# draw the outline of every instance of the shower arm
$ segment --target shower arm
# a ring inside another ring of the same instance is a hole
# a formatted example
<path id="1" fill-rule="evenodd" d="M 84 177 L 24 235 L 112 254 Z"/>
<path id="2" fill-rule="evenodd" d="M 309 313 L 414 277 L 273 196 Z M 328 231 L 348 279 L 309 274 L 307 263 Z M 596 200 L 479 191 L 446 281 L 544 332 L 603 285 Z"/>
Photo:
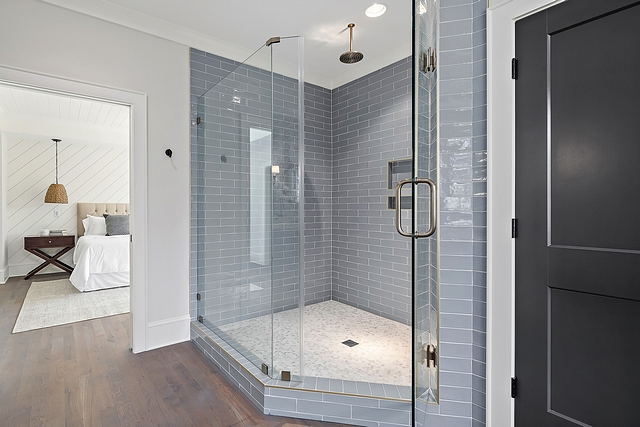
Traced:
<path id="1" fill-rule="evenodd" d="M 350 35 L 350 45 L 349 50 L 350 52 L 353 51 L 352 44 L 353 46 L 353 26 L 354 28 L 355 24 L 351 23 L 347 26 L 349 27 Z"/>

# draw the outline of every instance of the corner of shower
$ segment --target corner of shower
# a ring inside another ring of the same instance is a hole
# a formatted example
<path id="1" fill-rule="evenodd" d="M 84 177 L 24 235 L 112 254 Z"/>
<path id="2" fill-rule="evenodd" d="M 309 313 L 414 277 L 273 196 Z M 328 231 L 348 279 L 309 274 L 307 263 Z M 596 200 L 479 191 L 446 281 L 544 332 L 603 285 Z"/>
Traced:
<path id="1" fill-rule="evenodd" d="M 303 76 L 300 71 L 292 78 L 274 71 L 274 45 L 296 45 L 288 57 L 302 54 L 303 38 L 272 38 L 197 99 L 197 118 L 196 179 L 197 324 L 193 325 L 202 335 L 219 339 L 228 353 L 249 363 L 273 380 L 288 375 L 301 375 L 300 350 L 292 357 L 285 358 L 277 351 L 278 343 L 291 340 L 296 334 L 284 334 L 276 312 L 288 311 L 287 327 L 301 321 L 293 316 L 299 305 L 302 287 L 300 270 L 304 261 L 299 255 L 303 206 L 300 202 L 303 184 L 297 179 L 303 155 L 298 146 L 302 141 L 302 125 Z"/>

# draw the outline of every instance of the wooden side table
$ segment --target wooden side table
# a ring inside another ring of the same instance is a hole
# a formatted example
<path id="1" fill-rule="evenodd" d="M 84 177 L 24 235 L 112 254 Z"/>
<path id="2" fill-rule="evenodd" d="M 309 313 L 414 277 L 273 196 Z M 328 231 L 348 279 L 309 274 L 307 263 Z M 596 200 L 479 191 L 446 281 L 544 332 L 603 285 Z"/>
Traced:
<path id="1" fill-rule="evenodd" d="M 73 272 L 73 268 L 59 260 L 60 257 L 75 247 L 75 235 L 63 235 L 61 236 L 29 236 L 24 238 L 24 249 L 29 252 L 43 259 L 43 263 L 28 273 L 24 279 L 26 280 L 30 278 L 35 274 L 50 264 L 54 265 L 69 273 Z M 63 248 L 58 252 L 51 256 L 41 250 L 47 248 Z"/>

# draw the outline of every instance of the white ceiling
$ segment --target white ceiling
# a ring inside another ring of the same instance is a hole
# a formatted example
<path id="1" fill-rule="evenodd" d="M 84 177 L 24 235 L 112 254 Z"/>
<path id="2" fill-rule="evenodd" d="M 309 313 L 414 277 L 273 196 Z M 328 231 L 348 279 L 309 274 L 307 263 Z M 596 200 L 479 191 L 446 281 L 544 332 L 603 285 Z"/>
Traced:
<path id="1" fill-rule="evenodd" d="M 54 93 L 49 93 L 14 87 L 0 86 L 0 114 L 27 115 L 44 118 L 57 119 L 74 122 L 121 128 L 128 128 L 129 120 L 129 110 L 127 106 L 87 99 L 73 98 Z"/>
<path id="2" fill-rule="evenodd" d="M 43 0 L 53 4 L 133 28 L 231 59 L 242 61 L 255 51 L 271 37 L 296 35 L 305 36 L 305 80 L 312 83 L 331 89 L 411 55 L 412 0 L 326 0 L 312 1 L 290 0 L 247 0 L 241 1 L 219 0 L 155 0 L 151 1 L 129 0 Z M 351 22 L 355 22 L 353 49 L 364 53 L 364 60 L 355 64 L 342 64 L 338 58 L 342 53 L 349 50 L 349 34 L 345 27 Z M 365 8 L 377 2 L 381 2 L 387 5 L 387 12 L 379 18 L 370 18 L 364 15 Z M 283 61 L 294 61 L 293 54 L 279 54 Z"/>
<path id="3" fill-rule="evenodd" d="M 76 141 L 127 144 L 129 137 L 129 110 L 128 106 L 66 95 L 23 87 L 7 85 L 0 85 L 0 129 L 6 132 L 27 136 L 58 138 L 66 140 L 72 139 Z"/>

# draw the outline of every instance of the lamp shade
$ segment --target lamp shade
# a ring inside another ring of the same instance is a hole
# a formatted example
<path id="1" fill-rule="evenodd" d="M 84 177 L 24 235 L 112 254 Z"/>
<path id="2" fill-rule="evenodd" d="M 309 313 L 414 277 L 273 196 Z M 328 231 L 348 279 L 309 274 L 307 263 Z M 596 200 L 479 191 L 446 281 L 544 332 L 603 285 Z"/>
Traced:
<path id="1" fill-rule="evenodd" d="M 68 203 L 68 198 L 66 190 L 63 184 L 54 183 L 50 185 L 46 193 L 45 198 L 45 203 L 66 204 Z"/>

